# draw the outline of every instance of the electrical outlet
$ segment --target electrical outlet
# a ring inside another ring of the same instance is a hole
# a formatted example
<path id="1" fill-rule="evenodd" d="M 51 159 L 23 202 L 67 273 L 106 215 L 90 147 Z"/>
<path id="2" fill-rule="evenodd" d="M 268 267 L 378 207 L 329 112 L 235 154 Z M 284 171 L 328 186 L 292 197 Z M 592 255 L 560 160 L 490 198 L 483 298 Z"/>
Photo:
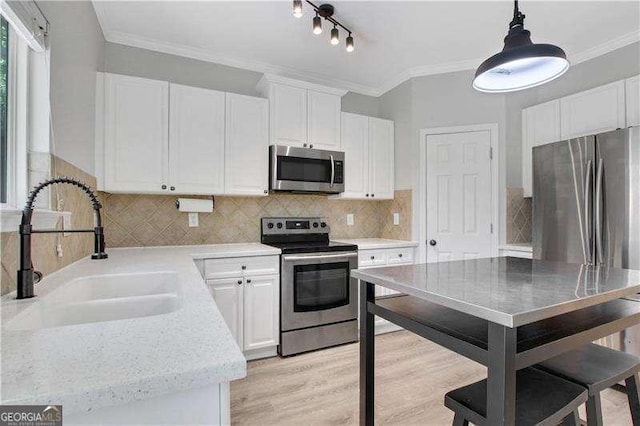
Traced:
<path id="1" fill-rule="evenodd" d="M 199 226 L 198 219 L 198 213 L 196 212 L 191 212 L 189 213 L 188 214 L 188 223 L 189 227 L 197 227 Z"/>
<path id="2" fill-rule="evenodd" d="M 393 213 L 393 224 L 395 225 L 399 225 L 400 223 L 400 214 L 398 213 Z"/>
<path id="3" fill-rule="evenodd" d="M 354 214 L 349 213 L 348 215 L 347 213 L 346 221 L 348 226 L 353 226 L 354 224 Z"/>
<path id="4" fill-rule="evenodd" d="M 64 255 L 62 246 L 59 242 L 56 246 L 56 252 L 57 256 L 61 258 Z"/>

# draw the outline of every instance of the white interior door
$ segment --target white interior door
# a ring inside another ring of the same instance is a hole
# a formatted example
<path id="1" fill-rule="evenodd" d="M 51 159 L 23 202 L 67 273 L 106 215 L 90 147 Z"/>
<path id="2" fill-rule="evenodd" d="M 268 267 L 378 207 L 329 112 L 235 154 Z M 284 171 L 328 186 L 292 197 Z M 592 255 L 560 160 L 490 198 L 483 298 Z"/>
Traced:
<path id="1" fill-rule="evenodd" d="M 492 255 L 492 231 L 491 220 L 492 192 L 490 151 L 491 147 L 491 135 L 489 130 L 468 132 L 430 135 L 426 139 L 427 153 L 427 241 L 427 262 L 433 262 L 488 257 Z"/>

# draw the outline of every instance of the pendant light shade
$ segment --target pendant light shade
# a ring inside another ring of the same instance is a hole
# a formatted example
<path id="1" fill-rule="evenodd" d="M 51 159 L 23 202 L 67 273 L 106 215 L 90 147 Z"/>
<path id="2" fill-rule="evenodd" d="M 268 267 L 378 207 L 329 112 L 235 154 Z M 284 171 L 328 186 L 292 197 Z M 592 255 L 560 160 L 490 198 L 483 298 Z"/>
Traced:
<path id="1" fill-rule="evenodd" d="M 298 18 L 302 17 L 303 13 L 302 8 L 302 0 L 293 0 L 293 15 L 297 18 Z"/>
<path id="2" fill-rule="evenodd" d="M 334 27 L 331 31 L 331 35 L 330 42 L 332 45 L 336 45 L 339 44 L 339 31 L 334 25 Z"/>
<path id="3" fill-rule="evenodd" d="M 313 33 L 317 35 L 321 34 L 322 32 L 322 28 L 321 19 L 320 17 L 316 15 L 313 19 Z"/>
<path id="4" fill-rule="evenodd" d="M 481 64 L 476 71 L 473 86 L 476 90 L 495 93 L 515 91 L 534 87 L 551 81 L 565 73 L 570 66 L 565 53 L 560 47 L 549 44 L 532 44 L 529 31 L 525 29 L 523 24 L 525 16 L 518 10 L 518 1 L 515 0 L 514 17 L 510 24 L 510 29 L 504 40 L 504 47 L 502 51 L 490 57 Z"/>

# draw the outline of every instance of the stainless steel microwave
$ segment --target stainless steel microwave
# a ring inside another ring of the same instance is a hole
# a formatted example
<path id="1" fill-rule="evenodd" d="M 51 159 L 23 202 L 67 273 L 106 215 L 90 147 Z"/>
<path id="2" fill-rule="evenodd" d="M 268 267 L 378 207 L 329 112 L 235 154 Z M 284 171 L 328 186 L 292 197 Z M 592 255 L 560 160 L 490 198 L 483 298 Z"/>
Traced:
<path id="1" fill-rule="evenodd" d="M 270 145 L 270 191 L 306 192 L 336 194 L 344 191 L 344 152 L 332 151 L 276 145 Z"/>

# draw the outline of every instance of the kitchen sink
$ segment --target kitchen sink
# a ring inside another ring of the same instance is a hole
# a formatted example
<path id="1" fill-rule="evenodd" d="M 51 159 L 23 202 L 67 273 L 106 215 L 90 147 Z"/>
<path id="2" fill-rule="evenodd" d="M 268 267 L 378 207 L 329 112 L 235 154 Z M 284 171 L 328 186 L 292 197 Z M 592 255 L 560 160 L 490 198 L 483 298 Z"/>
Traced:
<path id="1" fill-rule="evenodd" d="M 34 330 L 54 327 L 146 317 L 171 313 L 181 308 L 182 302 L 177 272 L 156 272 L 152 273 L 118 274 L 84 277 L 73 280 L 45 296 L 34 305 L 18 315 L 4 327 L 9 330 Z"/>

